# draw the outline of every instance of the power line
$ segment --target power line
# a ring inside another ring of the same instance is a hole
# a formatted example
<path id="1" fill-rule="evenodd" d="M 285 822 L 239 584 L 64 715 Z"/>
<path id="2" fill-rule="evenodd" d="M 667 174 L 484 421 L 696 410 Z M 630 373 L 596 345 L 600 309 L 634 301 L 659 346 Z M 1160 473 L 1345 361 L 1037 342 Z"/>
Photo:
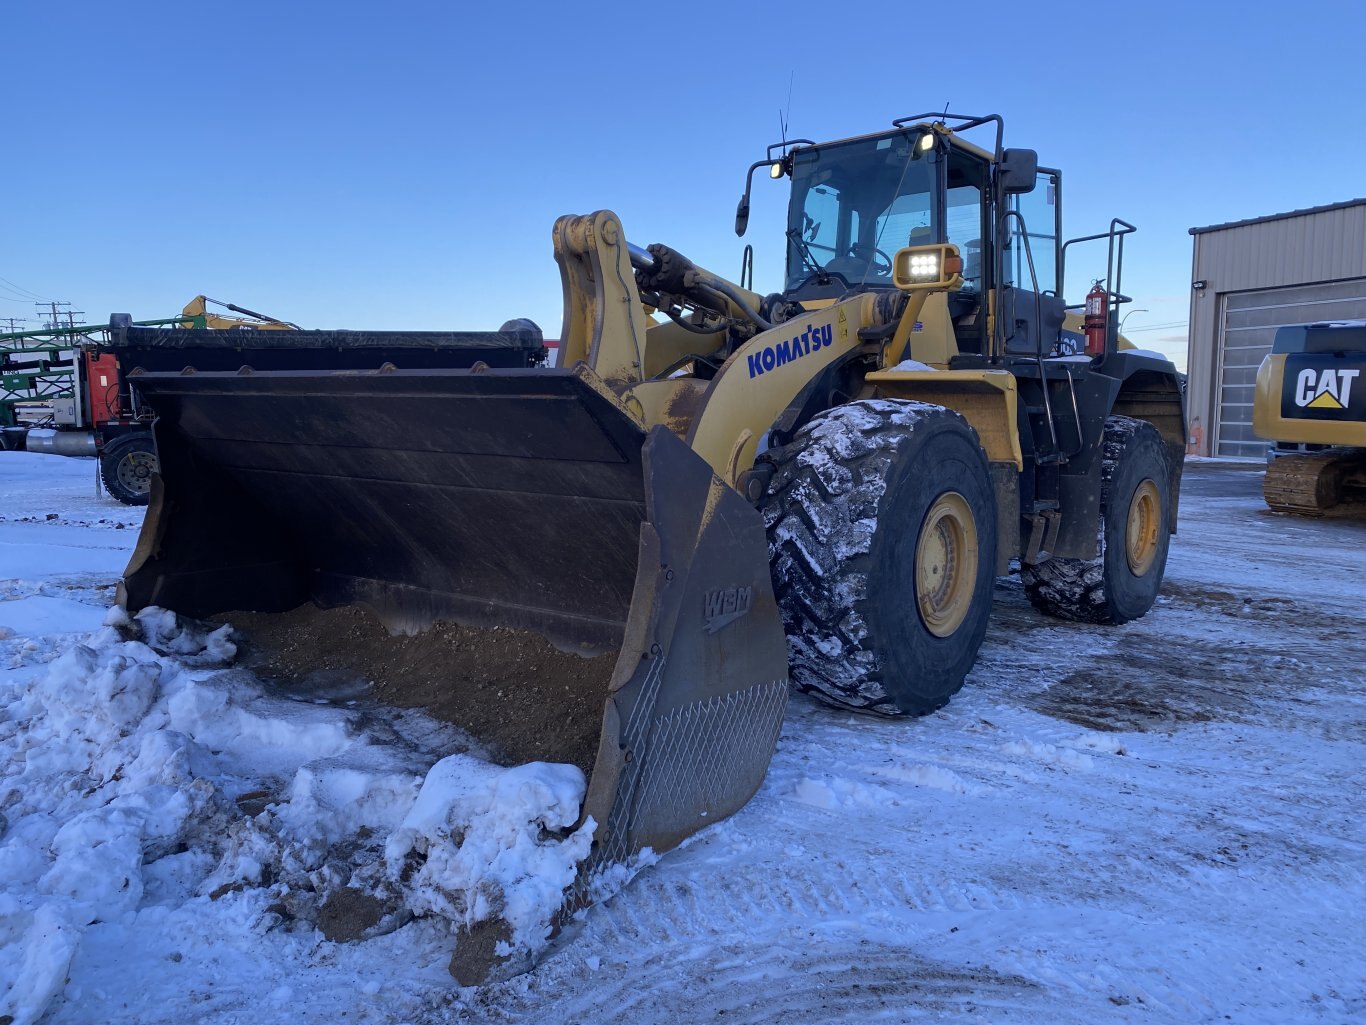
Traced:
<path id="1" fill-rule="evenodd" d="M 1154 325 L 1150 325 L 1126 330 L 1125 334 L 1163 330 L 1170 330 L 1188 327 L 1188 322 L 1174 322 Z"/>
<path id="2" fill-rule="evenodd" d="M 52 301 L 50 297 L 44 296 L 21 286 L 0 276 L 0 283 L 10 286 L 10 289 L 32 300 Z"/>

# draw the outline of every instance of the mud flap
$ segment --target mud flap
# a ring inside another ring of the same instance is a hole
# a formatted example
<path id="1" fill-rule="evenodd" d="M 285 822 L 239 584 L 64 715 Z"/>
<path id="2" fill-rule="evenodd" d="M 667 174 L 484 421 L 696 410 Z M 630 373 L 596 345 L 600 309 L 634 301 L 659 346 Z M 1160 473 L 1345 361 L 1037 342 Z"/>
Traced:
<path id="1" fill-rule="evenodd" d="M 786 650 L 770 580 L 761 516 L 675 436 L 661 427 L 646 433 L 590 369 L 565 370 L 439 370 L 350 373 L 303 372 L 144 374 L 136 379 L 140 397 L 154 408 L 161 477 L 119 597 L 131 611 L 154 604 L 194 617 L 238 611 L 284 612 L 310 602 L 323 607 L 357 604 L 373 609 L 393 633 L 415 633 L 441 621 L 532 630 L 568 650 L 614 658 L 598 751 L 582 813 L 597 821 L 593 854 L 584 877 L 647 846 L 661 852 L 742 807 L 762 782 L 779 730 L 787 693 Z M 450 687 L 461 687 L 460 667 L 452 665 Z"/>

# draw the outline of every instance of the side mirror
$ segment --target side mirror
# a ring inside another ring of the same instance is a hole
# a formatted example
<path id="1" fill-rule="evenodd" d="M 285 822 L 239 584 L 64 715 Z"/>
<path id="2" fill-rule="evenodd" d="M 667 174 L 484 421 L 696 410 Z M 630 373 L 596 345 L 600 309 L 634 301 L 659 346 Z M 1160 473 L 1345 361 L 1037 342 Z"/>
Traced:
<path id="1" fill-rule="evenodd" d="M 735 231 L 737 235 L 742 237 L 746 233 L 748 223 L 750 206 L 748 194 L 742 196 L 737 206 L 735 222 Z"/>
<path id="2" fill-rule="evenodd" d="M 998 178 L 1003 194 L 1008 195 L 1029 193 L 1036 187 L 1038 170 L 1038 153 L 1031 149 L 1004 149 L 998 168 Z"/>

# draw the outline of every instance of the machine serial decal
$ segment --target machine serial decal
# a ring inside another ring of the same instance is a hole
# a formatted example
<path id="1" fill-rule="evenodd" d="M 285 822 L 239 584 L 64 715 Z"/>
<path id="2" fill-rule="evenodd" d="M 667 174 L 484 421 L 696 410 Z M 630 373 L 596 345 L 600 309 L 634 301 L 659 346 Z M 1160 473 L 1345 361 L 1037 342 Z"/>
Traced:
<path id="1" fill-rule="evenodd" d="M 747 355 L 749 377 L 753 378 L 832 344 L 834 334 L 830 324 L 818 326 L 808 326 L 799 336 L 764 347 L 761 351 Z"/>
<path id="2" fill-rule="evenodd" d="M 753 599 L 753 588 L 748 586 L 709 591 L 704 596 L 705 633 L 714 634 L 750 611 Z"/>

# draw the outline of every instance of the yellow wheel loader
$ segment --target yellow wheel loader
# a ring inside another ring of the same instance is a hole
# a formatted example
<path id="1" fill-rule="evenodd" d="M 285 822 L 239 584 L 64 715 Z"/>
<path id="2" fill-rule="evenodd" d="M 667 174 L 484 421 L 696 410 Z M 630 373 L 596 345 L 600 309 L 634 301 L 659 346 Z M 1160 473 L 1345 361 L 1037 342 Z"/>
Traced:
<path id="1" fill-rule="evenodd" d="M 1145 614 L 1160 587 L 1176 506 L 1185 433 L 1181 392 L 1169 361 L 1116 345 L 1124 225 L 1062 244 L 1059 175 L 1028 150 L 1002 148 L 1001 118 L 918 115 L 881 132 L 829 143 L 781 143 L 751 167 L 735 221 L 744 234 L 756 169 L 790 183 L 785 286 L 767 296 L 704 269 L 665 245 L 633 246 L 612 212 L 559 218 L 552 235 L 565 293 L 561 368 L 544 368 L 539 328 L 518 320 L 491 334 L 159 331 L 122 324 L 118 332 L 139 398 L 154 408 L 161 475 L 121 595 L 129 610 L 155 604 L 195 617 L 364 607 L 402 644 L 458 625 L 485 630 L 490 646 L 525 645 L 527 667 L 549 665 L 549 647 L 578 654 L 558 696 L 517 704 L 537 680 L 482 676 L 455 654 L 479 656 L 480 644 L 444 648 L 437 697 L 462 695 L 504 727 L 581 699 L 594 706 L 584 816 L 598 824 L 585 877 L 648 846 L 660 852 L 743 806 L 765 777 L 791 684 L 835 705 L 891 715 L 931 713 L 961 687 L 986 632 L 995 578 L 1018 566 L 1032 602 L 1050 613 L 1086 622 L 1119 623 Z M 1106 244 L 1105 319 L 1085 337 L 1079 312 L 1061 299 L 1067 247 L 1092 240 Z M 516 757 L 574 761 L 547 736 Z M 378 677 L 404 663 L 399 656 L 371 662 Z"/>
<path id="2" fill-rule="evenodd" d="M 1366 516 L 1366 384 L 1359 379 L 1366 373 L 1366 320 L 1304 324 L 1278 328 L 1271 351 L 1258 368 L 1253 411 L 1253 432 L 1271 441 L 1264 484 L 1264 498 L 1272 510 L 1309 516 L 1336 515 Z"/>

